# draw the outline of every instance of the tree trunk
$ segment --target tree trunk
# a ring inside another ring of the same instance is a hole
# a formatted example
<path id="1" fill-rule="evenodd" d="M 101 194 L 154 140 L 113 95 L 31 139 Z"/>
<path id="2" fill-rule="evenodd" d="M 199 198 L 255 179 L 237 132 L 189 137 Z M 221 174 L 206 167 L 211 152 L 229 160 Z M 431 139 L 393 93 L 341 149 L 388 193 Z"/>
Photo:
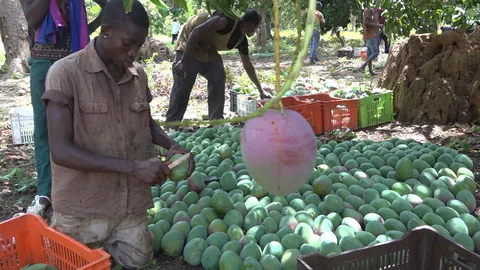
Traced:
<path id="1" fill-rule="evenodd" d="M 267 33 L 266 26 L 266 15 L 267 17 L 265 6 L 265 0 L 259 0 L 261 8 L 258 10 L 262 18 L 259 27 L 259 29 L 257 33 L 256 45 L 260 47 L 261 47 L 262 51 L 266 50 Z"/>
<path id="2" fill-rule="evenodd" d="M 18 0 L 0 0 L 0 34 L 5 50 L 6 61 L 4 65 L 8 65 L 8 72 L 11 74 L 28 72 L 28 65 L 27 60 L 30 54 L 28 31 L 28 27 L 20 4 Z"/>
<path id="3" fill-rule="evenodd" d="M 265 19 L 266 34 L 267 36 L 266 35 L 266 40 L 273 40 L 273 38 L 271 30 L 270 21 L 267 15 L 264 16 L 266 16 Z"/>

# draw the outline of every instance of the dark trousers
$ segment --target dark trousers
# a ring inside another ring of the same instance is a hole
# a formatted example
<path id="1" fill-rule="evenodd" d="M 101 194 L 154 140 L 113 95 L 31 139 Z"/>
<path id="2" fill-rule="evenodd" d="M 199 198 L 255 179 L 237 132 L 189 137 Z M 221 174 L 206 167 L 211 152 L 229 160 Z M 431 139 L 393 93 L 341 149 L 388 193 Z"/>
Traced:
<path id="1" fill-rule="evenodd" d="M 186 69 L 186 78 L 179 78 L 174 75 L 174 82 L 172 87 L 168 109 L 166 116 L 166 122 L 181 121 L 186 111 L 192 89 L 197 77 L 197 73 L 206 78 L 208 82 L 208 115 L 210 120 L 217 119 L 223 119 L 223 114 L 225 99 L 225 72 L 222 59 L 211 62 L 203 63 L 193 59 L 191 64 Z M 182 58 L 183 52 L 177 51 L 172 67 L 172 73 L 174 65 Z"/>
<path id="2" fill-rule="evenodd" d="M 383 31 L 383 29 L 378 35 L 378 44 L 379 46 L 382 40 L 384 41 L 385 48 L 384 52 L 387 53 L 389 53 L 389 49 L 390 45 L 388 39 L 388 38 Z"/>
<path id="3" fill-rule="evenodd" d="M 178 35 L 179 34 L 172 34 L 172 42 L 170 43 L 174 44 L 177 39 Z"/>
<path id="4" fill-rule="evenodd" d="M 34 113 L 34 143 L 35 161 L 37 172 L 37 194 L 41 196 L 46 196 L 50 197 L 51 193 L 52 176 L 51 171 L 47 121 L 46 107 L 40 99 L 45 91 L 45 82 L 47 73 L 49 69 L 54 62 L 53 60 L 49 60 L 30 58 L 29 63 L 31 68 L 30 73 L 31 101 Z"/>

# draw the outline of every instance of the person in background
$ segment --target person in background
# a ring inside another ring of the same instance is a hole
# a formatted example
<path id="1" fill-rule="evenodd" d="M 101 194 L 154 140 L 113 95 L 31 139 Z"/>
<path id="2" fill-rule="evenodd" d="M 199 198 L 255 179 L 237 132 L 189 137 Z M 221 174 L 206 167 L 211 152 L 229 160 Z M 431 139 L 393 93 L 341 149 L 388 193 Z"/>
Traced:
<path id="1" fill-rule="evenodd" d="M 37 194 L 31 204 L 27 209 L 27 213 L 33 213 L 41 216 L 51 204 L 50 194 L 52 181 L 46 110 L 40 98 L 45 91 L 45 81 L 48 70 L 56 61 L 80 50 L 87 45 L 90 33 L 94 32 L 100 25 L 102 13 L 91 23 L 87 24 L 85 5 L 83 0 L 74 1 L 62 0 L 20 0 L 26 20 L 28 24 L 31 56 L 29 60 L 30 72 L 31 101 L 34 113 L 34 141 L 35 159 L 37 174 Z M 94 0 L 102 9 L 109 0 Z"/>
<path id="2" fill-rule="evenodd" d="M 390 44 L 388 38 L 385 34 L 384 32 L 384 28 L 381 28 L 379 32 L 378 33 L 378 46 L 380 46 L 382 39 L 384 42 L 384 51 L 387 55 L 389 52 Z M 379 24 L 384 25 L 385 25 L 386 19 L 384 15 L 383 17 L 383 12 L 382 8 L 377 8 L 376 11 L 379 18 Z"/>
<path id="3" fill-rule="evenodd" d="M 315 17 L 313 35 L 312 33 L 310 52 L 310 64 L 315 64 L 318 60 L 316 55 L 317 53 L 317 48 L 318 48 L 321 37 L 321 25 L 325 23 L 325 20 L 323 15 L 320 11 L 322 7 L 322 6 L 321 2 L 317 2 L 316 5 Z"/>
<path id="4" fill-rule="evenodd" d="M 174 18 L 172 22 L 172 44 L 174 44 L 177 39 L 179 31 L 180 32 L 181 27 L 177 19 L 178 18 Z"/>
<path id="5" fill-rule="evenodd" d="M 337 27 L 333 26 L 331 32 L 331 36 L 333 37 L 334 33 L 338 39 L 340 43 L 342 48 L 345 47 L 345 41 L 341 35 L 341 27 Z"/>
<path id="6" fill-rule="evenodd" d="M 244 68 L 250 79 L 258 89 L 261 100 L 271 97 L 263 91 L 249 56 L 247 36 L 253 36 L 261 20 L 259 13 L 255 10 L 247 10 L 243 17 L 237 20 L 232 19 L 221 13 L 216 12 L 211 15 L 207 12 L 201 13 L 191 18 L 183 25 L 175 47 L 176 53 L 172 68 L 174 75 L 174 82 L 170 97 L 165 126 L 169 126 L 172 130 L 176 128 L 168 123 L 182 120 L 187 108 L 191 91 L 199 73 L 208 80 L 208 116 L 210 120 L 217 119 L 223 119 L 223 115 L 225 99 L 225 85 L 226 75 L 222 59 L 218 51 L 238 49 Z"/>
<path id="7" fill-rule="evenodd" d="M 51 227 L 94 249 L 102 246 L 123 269 L 139 269 L 151 264 L 153 255 L 152 244 L 153 236 L 149 230 L 146 211 L 153 206 L 150 186 L 162 184 L 170 173 L 168 164 L 155 156 L 154 144 L 169 150 L 165 155 L 168 161 L 174 154 L 185 154 L 189 153 L 166 134 L 152 118 L 149 104 L 152 100 L 146 73 L 141 64 L 134 62 L 147 37 L 149 28 L 149 18 L 145 9 L 138 0 L 134 0 L 130 13 L 125 13 L 123 0 L 110 0 L 105 8 L 100 35 L 90 42 L 84 49 L 54 63 L 47 75 L 45 92 L 42 99 L 47 109 L 48 127 L 50 134 L 53 180 L 52 191 L 53 213 Z M 190 155 L 188 177 L 194 169 L 194 158 Z"/>
<path id="8" fill-rule="evenodd" d="M 373 70 L 373 62 L 377 57 L 379 53 L 378 41 L 377 34 L 379 29 L 383 29 L 383 25 L 378 23 L 378 16 L 375 15 L 377 14 L 372 8 L 366 8 L 363 12 L 363 33 L 367 48 L 367 59 L 360 67 L 353 70 L 355 72 L 359 71 L 363 71 L 366 67 L 368 65 L 370 75 L 377 75 Z"/>

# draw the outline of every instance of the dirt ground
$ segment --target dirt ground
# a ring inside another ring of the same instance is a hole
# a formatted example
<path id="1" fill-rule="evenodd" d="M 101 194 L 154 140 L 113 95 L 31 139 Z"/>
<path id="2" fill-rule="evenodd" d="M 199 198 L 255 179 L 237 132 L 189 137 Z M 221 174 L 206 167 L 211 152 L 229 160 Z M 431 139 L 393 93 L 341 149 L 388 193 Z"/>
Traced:
<path id="1" fill-rule="evenodd" d="M 1 132 L 0 141 L 0 221 L 11 218 L 14 214 L 25 209 L 35 193 L 35 169 L 33 155 L 33 149 L 31 145 L 16 146 L 12 145 L 8 110 L 13 107 L 26 106 L 30 105 L 29 84 L 29 77 L 13 79 L 0 79 L 0 128 Z M 464 125 L 437 126 L 433 125 L 415 126 L 394 122 L 383 125 L 355 131 L 352 133 L 362 139 L 369 139 L 380 141 L 393 137 L 404 138 L 411 138 L 421 142 L 428 141 L 452 147 L 460 151 L 465 151 L 473 159 L 477 178 L 480 171 L 480 134 L 470 126 Z M 340 78 L 346 76 L 354 76 L 356 81 L 367 82 L 376 85 L 379 76 L 366 77 L 362 74 L 351 72 L 351 68 L 355 67 L 361 62 L 357 60 L 338 59 L 331 50 L 320 56 L 321 61 L 315 65 L 306 65 L 302 70 L 301 77 L 318 76 L 325 78 Z M 153 105 L 154 118 L 162 120 L 165 115 L 171 83 L 169 79 L 170 73 L 170 64 L 166 63 L 159 67 L 163 72 L 153 72 L 152 78 L 156 83 Z M 206 96 L 206 83 L 205 79 L 199 79 L 194 88 L 188 110 L 185 118 L 198 118 L 207 111 Z M 201 269 L 201 267 L 192 267 L 184 263 L 181 258 L 171 258 L 164 255 L 158 255 L 150 269 Z M 224 57 L 224 64 L 230 67 L 232 74 L 240 74 L 244 71 L 240 60 L 235 57 Z M 273 58 L 253 58 L 254 65 L 259 70 L 270 70 L 274 68 Z M 330 135 L 324 135 L 319 138 L 323 140 L 336 139 Z M 281 67 L 288 68 L 288 59 L 283 59 Z M 229 102 L 227 99 L 225 112 L 228 111 Z M 17 169 L 12 175 L 12 169 Z"/>

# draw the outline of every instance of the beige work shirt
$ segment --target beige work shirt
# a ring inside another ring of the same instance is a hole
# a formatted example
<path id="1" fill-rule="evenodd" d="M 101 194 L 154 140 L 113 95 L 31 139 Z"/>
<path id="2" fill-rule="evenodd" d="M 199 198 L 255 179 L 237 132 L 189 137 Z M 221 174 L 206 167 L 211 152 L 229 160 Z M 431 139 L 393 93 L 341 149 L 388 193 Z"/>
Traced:
<path id="1" fill-rule="evenodd" d="M 147 85 L 147 77 L 142 67 L 136 63 L 126 71 L 123 77 L 116 83 L 112 78 L 96 51 L 94 43 L 93 39 L 86 48 L 56 62 L 49 70 L 46 80 L 46 91 L 42 98 L 47 106 L 49 101 L 70 107 L 73 120 L 73 144 L 96 154 L 115 158 L 145 160 L 153 156 L 153 148 L 150 124 L 149 104 L 151 97 Z M 52 160 L 52 205 L 55 212 L 81 217 L 89 217 L 96 216 L 123 219 L 128 215 L 143 213 L 152 206 L 150 186 L 131 176 L 119 173 L 107 172 L 89 172 L 76 170 L 57 165 Z"/>

